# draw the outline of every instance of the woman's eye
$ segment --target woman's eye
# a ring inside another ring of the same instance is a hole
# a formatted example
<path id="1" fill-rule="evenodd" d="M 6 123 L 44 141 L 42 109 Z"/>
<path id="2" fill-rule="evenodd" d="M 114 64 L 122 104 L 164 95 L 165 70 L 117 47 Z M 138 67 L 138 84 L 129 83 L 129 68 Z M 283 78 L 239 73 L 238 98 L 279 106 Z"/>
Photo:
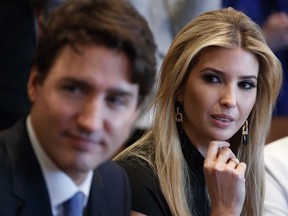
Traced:
<path id="1" fill-rule="evenodd" d="M 243 81 L 239 82 L 238 86 L 243 89 L 248 90 L 249 90 L 256 87 L 256 84 L 254 82 L 250 81 Z"/>
<path id="2" fill-rule="evenodd" d="M 203 76 L 204 80 L 209 83 L 220 83 L 221 81 L 219 77 L 215 75 L 211 74 L 207 74 Z"/>

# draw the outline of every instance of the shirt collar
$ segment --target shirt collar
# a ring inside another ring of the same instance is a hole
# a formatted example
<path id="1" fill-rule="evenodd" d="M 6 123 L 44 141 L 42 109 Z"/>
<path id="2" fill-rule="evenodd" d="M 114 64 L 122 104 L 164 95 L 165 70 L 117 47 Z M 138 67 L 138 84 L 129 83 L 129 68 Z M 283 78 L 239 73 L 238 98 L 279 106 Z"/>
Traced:
<path id="1" fill-rule="evenodd" d="M 52 161 L 45 152 L 40 144 L 38 139 L 33 128 L 31 120 L 31 116 L 29 115 L 26 122 L 28 134 L 31 143 L 43 173 L 45 181 L 47 186 L 51 204 L 52 210 L 53 212 L 57 211 L 57 208 L 65 201 L 72 197 L 76 192 L 80 191 L 84 193 L 85 197 L 84 206 L 87 204 L 93 175 L 93 170 L 90 171 L 85 179 L 79 186 L 75 184 L 71 178 L 65 173 L 58 168 Z M 62 186 L 65 185 L 65 187 Z"/>

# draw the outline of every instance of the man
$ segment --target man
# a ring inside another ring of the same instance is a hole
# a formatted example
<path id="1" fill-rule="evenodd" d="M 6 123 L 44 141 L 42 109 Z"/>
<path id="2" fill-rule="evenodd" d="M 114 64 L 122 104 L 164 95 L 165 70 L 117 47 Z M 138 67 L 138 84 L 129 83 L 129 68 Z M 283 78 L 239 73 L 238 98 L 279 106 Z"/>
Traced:
<path id="1" fill-rule="evenodd" d="M 17 215 L 26 216 L 67 215 L 66 201 L 70 203 L 79 193 L 85 200 L 76 201 L 83 203 L 85 215 L 130 215 L 130 193 L 127 179 L 123 170 L 109 160 L 121 147 L 128 135 L 130 130 L 140 111 L 142 105 L 153 86 L 155 75 L 155 47 L 152 35 L 145 20 L 127 2 L 120 0 L 72 0 L 60 6 L 44 25 L 44 29 L 36 50 L 28 85 L 28 94 L 32 103 L 32 107 L 29 115 L 14 126 L 0 134 L 0 216 L 10 216 Z"/>

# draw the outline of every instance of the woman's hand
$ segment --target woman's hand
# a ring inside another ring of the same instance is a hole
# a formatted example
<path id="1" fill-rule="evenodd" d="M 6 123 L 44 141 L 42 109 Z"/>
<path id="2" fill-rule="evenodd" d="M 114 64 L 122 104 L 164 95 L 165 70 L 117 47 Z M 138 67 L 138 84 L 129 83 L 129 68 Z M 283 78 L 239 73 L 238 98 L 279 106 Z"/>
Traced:
<path id="1" fill-rule="evenodd" d="M 212 141 L 209 145 L 206 157 L 204 163 L 204 171 L 205 179 L 209 194 L 211 202 L 211 215 L 219 215 L 223 216 L 228 215 L 240 215 L 241 213 L 245 197 L 245 177 L 246 164 L 238 160 L 233 153 L 229 148 L 230 144 L 224 141 Z"/>

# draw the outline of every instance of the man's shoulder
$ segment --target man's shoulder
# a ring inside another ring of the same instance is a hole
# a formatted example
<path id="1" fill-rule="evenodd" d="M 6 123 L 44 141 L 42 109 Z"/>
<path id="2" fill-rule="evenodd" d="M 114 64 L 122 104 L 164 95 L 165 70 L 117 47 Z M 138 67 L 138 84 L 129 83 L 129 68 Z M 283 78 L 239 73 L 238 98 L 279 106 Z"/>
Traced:
<path id="1" fill-rule="evenodd" d="M 122 170 L 122 169 L 118 164 L 111 160 L 109 160 L 105 162 L 100 165 L 97 169 L 99 172 L 104 172 L 108 171 L 108 172 L 112 170 L 113 171 L 114 171 L 118 172 Z"/>
<path id="2" fill-rule="evenodd" d="M 96 212 L 102 215 L 130 215 L 131 203 L 130 186 L 125 171 L 119 166 L 112 161 L 107 161 L 98 167 L 94 170 L 93 181 L 91 187 L 90 200 L 89 204 L 89 208 L 92 213 L 91 216 Z"/>
<path id="3" fill-rule="evenodd" d="M 116 185 L 118 181 L 120 183 L 122 183 L 126 181 L 127 179 L 127 175 L 123 168 L 121 167 L 113 161 L 109 160 L 103 163 L 98 167 L 94 170 L 94 180 L 95 180 L 99 182 L 114 182 Z"/>
<path id="4" fill-rule="evenodd" d="M 122 199 L 129 196 L 130 190 L 129 181 L 126 172 L 118 165 L 114 162 L 109 160 L 104 163 L 94 170 L 93 181 L 92 186 L 93 190 L 100 194 L 104 195 L 108 200 L 113 199 L 113 197 L 117 197 L 120 199 Z"/>

